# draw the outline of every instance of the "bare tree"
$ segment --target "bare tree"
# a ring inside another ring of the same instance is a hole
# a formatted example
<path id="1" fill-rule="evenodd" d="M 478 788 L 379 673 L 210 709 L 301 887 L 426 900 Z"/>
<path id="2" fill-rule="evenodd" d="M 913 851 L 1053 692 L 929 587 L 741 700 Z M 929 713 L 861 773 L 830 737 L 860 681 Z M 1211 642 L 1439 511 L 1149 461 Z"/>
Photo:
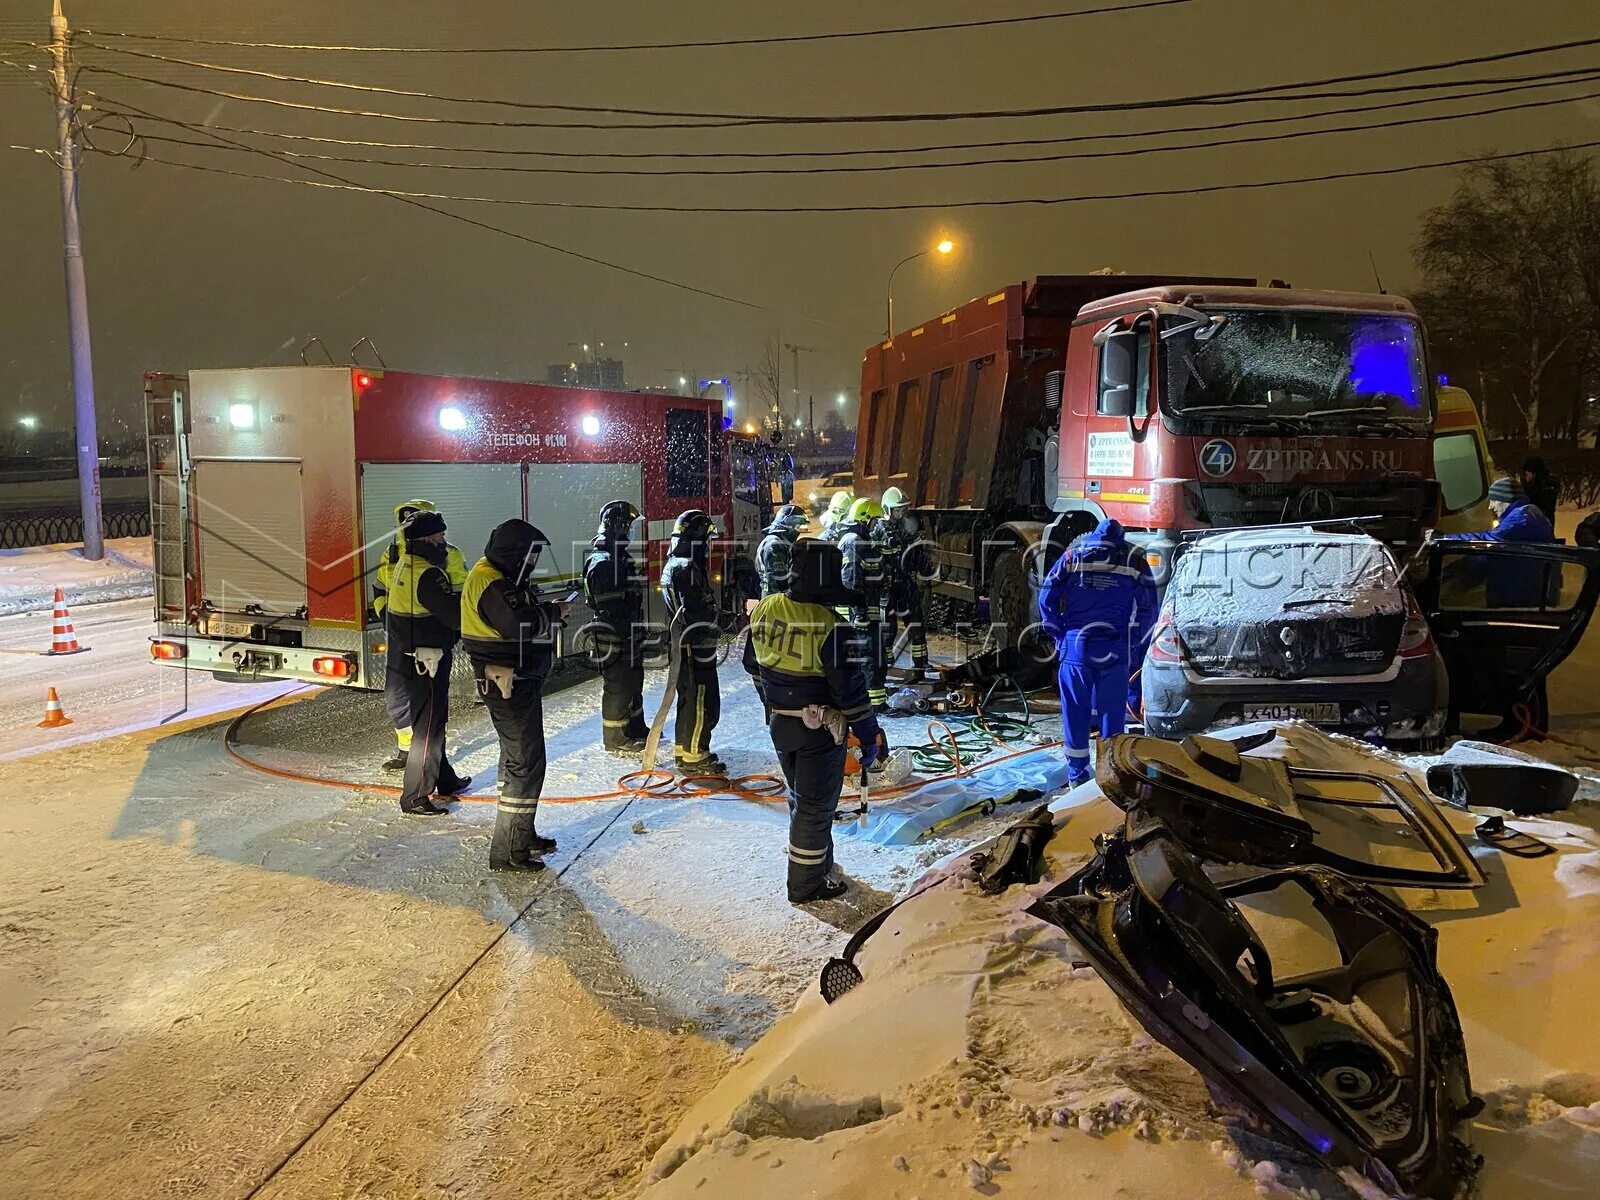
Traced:
<path id="1" fill-rule="evenodd" d="M 1416 252 L 1427 285 L 1420 299 L 1440 342 L 1474 364 L 1479 387 L 1486 392 L 1492 383 L 1509 397 L 1519 414 L 1529 445 L 1539 446 L 1546 402 L 1554 395 L 1566 399 L 1600 324 L 1600 243 L 1591 239 L 1600 227 L 1593 213 L 1595 182 L 1591 161 L 1566 152 L 1535 160 L 1511 160 L 1474 164 L 1463 171 L 1453 198 L 1424 215 Z M 1584 267 L 1593 270 L 1595 292 L 1585 292 Z"/>
<path id="2" fill-rule="evenodd" d="M 781 344 L 778 334 L 774 332 L 768 335 L 762 344 L 757 366 L 751 371 L 756 399 L 760 402 L 764 422 L 776 428 L 782 425 L 780 402 L 782 377 L 781 364 Z"/>

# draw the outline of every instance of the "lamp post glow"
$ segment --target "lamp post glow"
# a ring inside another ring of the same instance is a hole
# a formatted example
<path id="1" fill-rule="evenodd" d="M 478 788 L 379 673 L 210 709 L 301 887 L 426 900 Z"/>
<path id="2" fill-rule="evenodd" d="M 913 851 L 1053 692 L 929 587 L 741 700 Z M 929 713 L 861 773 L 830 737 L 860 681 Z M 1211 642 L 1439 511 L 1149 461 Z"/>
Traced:
<path id="1" fill-rule="evenodd" d="M 836 398 L 836 403 L 842 407 L 847 403 L 847 394 L 841 391 Z"/>
<path id="2" fill-rule="evenodd" d="M 903 258 L 891 271 L 886 286 L 886 320 L 885 341 L 892 339 L 894 326 L 892 286 L 895 275 L 901 267 L 926 255 L 930 249 L 925 249 Z M 953 240 L 945 236 L 931 248 L 932 252 L 942 258 L 947 258 L 956 248 Z"/>
<path id="3" fill-rule="evenodd" d="M 20 417 L 18 422 L 25 430 L 32 431 L 36 429 L 38 425 L 38 420 L 36 416 L 30 415 L 25 415 Z"/>

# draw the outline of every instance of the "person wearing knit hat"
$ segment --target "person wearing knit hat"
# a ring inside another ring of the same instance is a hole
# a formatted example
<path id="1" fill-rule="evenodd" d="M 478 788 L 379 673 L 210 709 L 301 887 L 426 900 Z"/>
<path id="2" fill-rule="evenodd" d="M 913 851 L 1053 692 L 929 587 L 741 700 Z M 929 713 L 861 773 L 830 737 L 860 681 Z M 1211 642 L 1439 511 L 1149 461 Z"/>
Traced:
<path id="1" fill-rule="evenodd" d="M 1494 527 L 1487 530 L 1436 536 L 1438 541 L 1471 541 L 1549 543 L 1555 541 L 1554 529 L 1550 519 L 1525 495 L 1519 482 L 1508 476 L 1502 476 L 1492 483 L 1488 492 L 1489 506 L 1496 519 Z"/>

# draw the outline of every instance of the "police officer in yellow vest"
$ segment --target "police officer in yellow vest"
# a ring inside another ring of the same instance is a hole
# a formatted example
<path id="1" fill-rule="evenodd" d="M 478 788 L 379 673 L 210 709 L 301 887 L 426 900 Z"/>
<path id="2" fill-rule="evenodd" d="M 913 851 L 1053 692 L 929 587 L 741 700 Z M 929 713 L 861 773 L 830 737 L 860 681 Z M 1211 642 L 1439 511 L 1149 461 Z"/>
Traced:
<path id="1" fill-rule="evenodd" d="M 405 546 L 405 523 L 419 512 L 438 512 L 436 506 L 426 499 L 412 499 L 397 505 L 394 510 L 397 532 L 378 563 L 373 608 L 376 615 L 383 617 L 388 609 L 394 572 Z M 382 765 L 385 770 L 399 772 L 405 769 L 407 750 L 413 737 L 408 720 L 404 664 L 391 658 L 385 680 L 386 706 L 396 733 L 397 749 L 394 755 Z M 445 570 L 453 589 L 458 593 L 466 578 L 467 568 L 460 550 L 446 540 Z"/>
<path id="2" fill-rule="evenodd" d="M 493 530 L 482 557 L 473 565 L 461 595 L 461 638 L 499 740 L 499 799 L 489 858 L 490 870 L 538 871 L 544 868 L 542 856 L 556 850 L 556 841 L 537 834 L 535 821 L 546 770 L 541 692 L 554 663 L 555 635 L 567 606 L 542 600 L 532 578 L 540 553 L 550 543 L 543 533 L 525 521 L 512 518 Z"/>
<path id="3" fill-rule="evenodd" d="M 445 737 L 453 648 L 458 639 L 460 603 L 448 577 L 444 518 L 436 512 L 422 511 L 413 515 L 404 528 L 405 542 L 390 573 L 387 604 L 388 662 L 398 665 L 406 700 L 405 719 L 413 738 L 406 762 L 400 805 L 403 812 L 416 815 L 439 815 L 447 811 L 433 802 L 435 796 L 446 797 L 464 792 L 471 778 L 458 775 L 445 756 Z"/>
<path id="4" fill-rule="evenodd" d="M 763 598 L 753 611 L 743 661 L 766 705 L 770 735 L 789 789 L 791 818 L 788 849 L 787 897 L 795 905 L 836 898 L 848 890 L 845 882 L 831 877 L 833 862 L 832 826 L 843 786 L 846 763 L 846 730 L 856 733 L 864 769 L 887 754 L 887 742 L 871 709 L 863 667 L 866 654 L 859 633 L 835 612 L 837 606 L 856 607 L 863 599 L 841 584 L 842 555 L 838 547 L 817 539 L 796 544 L 788 590 Z"/>

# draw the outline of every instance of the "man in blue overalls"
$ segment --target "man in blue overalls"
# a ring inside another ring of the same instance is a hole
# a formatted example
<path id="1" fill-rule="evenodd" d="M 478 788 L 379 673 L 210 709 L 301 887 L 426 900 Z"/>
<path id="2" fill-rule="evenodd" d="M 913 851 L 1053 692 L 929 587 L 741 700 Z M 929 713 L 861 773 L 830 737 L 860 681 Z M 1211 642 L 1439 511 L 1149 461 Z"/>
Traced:
<path id="1" fill-rule="evenodd" d="M 1153 625 L 1157 606 L 1157 588 L 1142 548 L 1128 543 L 1119 522 L 1106 518 L 1092 532 L 1077 539 L 1050 570 L 1041 590 L 1040 605 L 1045 625 L 1057 642 L 1065 754 L 1071 768 L 1070 782 L 1076 786 L 1092 774 L 1089 737 L 1092 714 L 1099 712 L 1102 740 L 1123 732 L 1130 676 L 1134 668 L 1129 647 L 1143 645 Z"/>

